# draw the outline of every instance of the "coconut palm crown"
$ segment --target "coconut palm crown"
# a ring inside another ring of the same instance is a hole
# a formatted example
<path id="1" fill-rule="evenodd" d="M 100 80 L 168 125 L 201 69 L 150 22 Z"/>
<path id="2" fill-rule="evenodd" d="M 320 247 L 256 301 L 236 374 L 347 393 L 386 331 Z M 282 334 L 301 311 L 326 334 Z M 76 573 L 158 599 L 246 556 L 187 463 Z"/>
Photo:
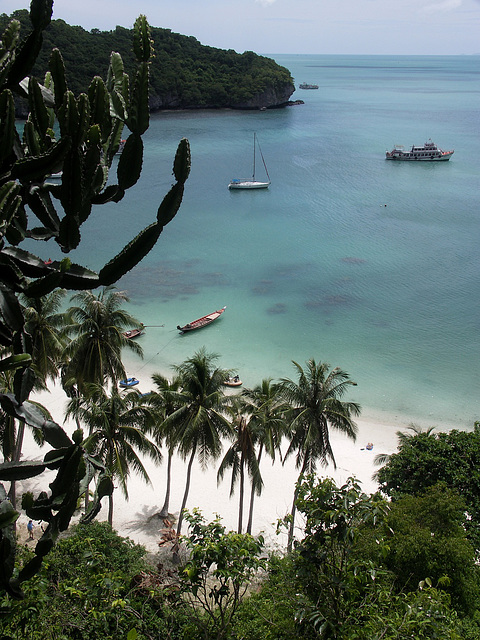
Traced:
<path id="1" fill-rule="evenodd" d="M 122 332 L 125 328 L 141 325 L 138 321 L 120 306 L 129 300 L 125 292 L 115 291 L 112 286 L 103 288 L 98 294 L 90 291 L 82 291 L 72 297 L 72 301 L 79 304 L 66 310 L 72 322 L 66 327 L 67 334 L 74 337 L 64 351 L 68 362 L 64 376 L 64 387 L 75 385 L 80 388 L 85 384 L 91 383 L 104 384 L 109 381 L 115 384 L 127 375 L 121 357 L 121 352 L 124 347 L 141 356 L 144 352 L 139 344 L 126 338 Z"/>
<path id="2" fill-rule="evenodd" d="M 299 378 L 296 382 L 284 377 L 280 382 L 281 393 L 290 407 L 288 414 L 290 425 L 290 443 L 284 458 L 286 458 L 296 451 L 296 467 L 301 469 L 303 473 L 314 473 L 317 461 L 324 465 L 331 461 L 335 466 L 335 459 L 329 436 L 329 427 L 340 431 L 353 440 L 356 440 L 357 428 L 351 416 L 360 415 L 360 406 L 354 402 L 348 402 L 341 399 L 350 387 L 355 384 L 346 372 L 337 367 L 330 370 L 330 365 L 323 363 L 317 364 L 314 359 L 310 359 L 305 369 L 293 360 Z"/>
<path id="3" fill-rule="evenodd" d="M 131 391 L 122 395 L 115 387 L 109 394 L 101 385 L 87 384 L 84 388 L 85 394 L 71 399 L 67 407 L 66 417 L 76 417 L 88 428 L 88 435 L 83 444 L 86 451 L 102 460 L 112 479 L 118 481 L 123 494 L 128 498 L 127 481 L 132 470 L 143 478 L 145 482 L 151 483 L 150 479 L 141 458 L 146 455 L 155 461 L 161 461 L 161 449 L 147 437 L 153 425 L 154 417 L 150 407 L 136 391 Z M 113 496 L 109 496 L 110 502 L 108 520 L 112 525 L 113 515 Z"/>

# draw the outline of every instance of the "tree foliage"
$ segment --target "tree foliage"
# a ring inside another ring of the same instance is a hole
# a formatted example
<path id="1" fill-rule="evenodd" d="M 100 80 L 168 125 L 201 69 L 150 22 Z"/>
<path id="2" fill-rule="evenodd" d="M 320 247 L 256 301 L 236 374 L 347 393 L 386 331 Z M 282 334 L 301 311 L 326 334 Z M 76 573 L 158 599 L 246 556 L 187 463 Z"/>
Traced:
<path id="1" fill-rule="evenodd" d="M 386 557 L 386 564 L 395 575 L 395 585 L 398 590 L 415 590 L 420 582 L 428 577 L 434 585 L 450 594 L 454 606 L 459 612 L 472 614 L 480 603 L 479 575 L 474 548 L 465 535 L 465 504 L 456 492 L 439 483 L 417 496 L 406 495 L 392 503 L 388 518 L 388 525 L 392 532 L 388 542 L 388 553 Z"/>
<path id="2" fill-rule="evenodd" d="M 150 105 L 155 108 L 215 108 L 258 106 L 257 100 L 263 95 L 270 94 L 267 104 L 290 95 L 294 90 L 293 80 L 289 71 L 271 59 L 251 52 L 240 54 L 232 50 L 223 50 L 203 45 L 193 37 L 178 34 L 164 28 L 152 28 L 151 33 L 155 54 L 151 67 Z M 33 72 L 38 77 L 43 77 L 48 67 L 48 58 L 52 49 L 57 48 L 64 52 L 65 66 L 71 88 L 76 93 L 86 91 L 93 76 L 106 74 L 111 51 L 118 51 L 124 61 L 127 72 L 131 75 L 135 62 L 132 47 L 132 30 L 117 26 L 113 31 L 86 30 L 79 26 L 70 26 L 62 20 L 53 20 L 45 31 L 44 42 Z M 23 29 L 29 29 L 28 11 L 18 10 L 11 15 L 21 22 Z M 0 16 L 0 29 L 8 22 L 9 17 L 4 14 Z"/>
<path id="3" fill-rule="evenodd" d="M 368 496 L 362 493 L 359 485 L 352 477 L 340 488 L 330 479 L 318 480 L 312 475 L 305 478 L 298 487 L 298 509 L 306 518 L 304 538 L 297 543 L 294 558 L 297 586 L 301 593 L 298 603 L 297 620 L 314 631 L 315 637 L 341 640 L 362 639 L 403 639 L 460 638 L 456 633 L 456 613 L 451 609 L 448 595 L 434 585 L 427 575 L 415 587 L 395 590 L 395 574 L 385 561 L 389 551 L 388 506 L 378 495 Z M 373 530 L 377 548 L 368 553 L 362 548 L 362 537 Z"/>
<path id="4" fill-rule="evenodd" d="M 398 452 L 391 455 L 386 463 L 376 474 L 381 490 L 392 499 L 396 499 L 407 494 L 417 495 L 440 482 L 459 493 L 463 498 L 470 517 L 466 524 L 469 535 L 476 546 L 480 548 L 480 432 L 479 423 L 475 423 L 474 430 L 469 432 L 454 430 L 443 433 L 428 432 L 415 434 L 402 440 L 399 445 Z"/>
<path id="5" fill-rule="evenodd" d="M 167 637 L 169 630 L 173 631 L 172 621 L 164 607 L 163 588 L 145 559 L 145 549 L 129 540 L 119 536 L 104 522 L 72 527 L 71 535 L 59 541 L 39 573 L 25 585 L 25 600 L 17 601 L 7 598 L 0 599 L 2 607 L 2 633 L 9 634 L 2 637 L 42 640 L 74 638 L 78 640 L 129 638 Z M 21 549 L 19 566 L 28 562 L 31 552 Z M 129 636 L 133 629 L 138 635 Z"/>
<path id="6" fill-rule="evenodd" d="M 205 640 L 215 637 L 219 640 L 230 637 L 231 626 L 240 603 L 250 583 L 264 563 L 260 556 L 263 548 L 263 538 L 240 533 L 228 532 L 217 517 L 212 523 L 206 523 L 198 509 L 191 513 L 186 513 L 185 517 L 189 524 L 189 536 L 185 538 L 189 555 L 188 561 L 180 573 L 180 585 L 182 593 L 192 605 L 191 610 L 197 622 L 200 631 Z M 196 614 L 201 611 L 202 617 Z"/>

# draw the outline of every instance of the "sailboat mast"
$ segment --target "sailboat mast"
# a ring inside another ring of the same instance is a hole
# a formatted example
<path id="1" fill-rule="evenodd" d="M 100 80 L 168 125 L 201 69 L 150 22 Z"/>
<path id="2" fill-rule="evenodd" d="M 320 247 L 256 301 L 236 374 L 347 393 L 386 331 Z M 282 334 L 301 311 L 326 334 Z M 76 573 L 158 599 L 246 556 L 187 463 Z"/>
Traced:
<path id="1" fill-rule="evenodd" d="M 254 183 L 255 181 L 256 159 L 256 134 L 254 131 L 253 146 L 253 175 L 252 179 Z"/>

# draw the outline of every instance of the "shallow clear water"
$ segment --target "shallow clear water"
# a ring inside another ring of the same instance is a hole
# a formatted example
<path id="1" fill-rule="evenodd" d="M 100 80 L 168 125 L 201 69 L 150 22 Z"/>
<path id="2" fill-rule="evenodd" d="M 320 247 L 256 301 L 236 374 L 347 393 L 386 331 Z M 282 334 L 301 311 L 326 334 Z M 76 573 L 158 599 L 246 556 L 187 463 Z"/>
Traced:
<path id="1" fill-rule="evenodd" d="M 362 404 L 364 417 L 393 418 L 400 427 L 412 421 L 422 424 L 469 427 L 478 416 L 480 346 L 478 309 L 480 260 L 479 153 L 479 57 L 275 56 L 277 61 L 290 69 L 297 82 L 319 83 L 319 91 L 298 91 L 293 95 L 306 104 L 262 112 L 205 111 L 155 114 L 145 138 L 145 160 L 141 181 L 120 204 L 102 208 L 84 227 L 84 245 L 73 259 L 97 269 L 155 216 L 158 205 L 170 186 L 173 156 L 180 137 L 188 137 L 192 150 L 192 168 L 182 207 L 149 256 L 119 283 L 128 290 L 136 317 L 150 327 L 140 340 L 145 352 L 145 361 L 128 361 L 128 373 L 141 379 L 147 390 L 149 373 L 182 361 L 202 346 L 219 354 L 221 366 L 237 369 L 246 386 L 256 385 L 263 377 L 295 376 L 291 360 L 303 363 L 311 357 L 345 369 L 358 384 L 349 398 Z M 420 144 L 430 138 L 443 148 L 456 150 L 450 163 L 418 164 L 385 162 L 385 151 L 395 144 Z M 228 191 L 229 179 L 250 175 L 252 136 L 257 132 L 273 185 L 266 191 Z M 227 310 L 220 320 L 204 330 L 182 336 L 174 328 L 225 305 Z"/>

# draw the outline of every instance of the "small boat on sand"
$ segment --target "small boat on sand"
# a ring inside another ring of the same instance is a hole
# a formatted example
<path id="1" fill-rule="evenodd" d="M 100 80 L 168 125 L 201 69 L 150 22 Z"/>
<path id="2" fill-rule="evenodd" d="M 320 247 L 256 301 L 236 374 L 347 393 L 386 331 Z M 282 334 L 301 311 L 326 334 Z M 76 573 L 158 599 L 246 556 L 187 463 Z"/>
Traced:
<path id="1" fill-rule="evenodd" d="M 189 323 L 183 326 L 177 325 L 177 329 L 182 333 L 205 327 L 210 324 L 221 316 L 227 307 L 225 306 L 221 309 L 213 312 Z"/>
<path id="2" fill-rule="evenodd" d="M 222 383 L 226 386 L 233 387 L 238 387 L 242 385 L 243 384 L 238 375 L 234 376 L 229 378 Z"/>
<path id="3" fill-rule="evenodd" d="M 139 384 L 139 380 L 134 377 L 132 377 L 119 381 L 119 386 L 123 388 L 131 388 Z"/>
<path id="4" fill-rule="evenodd" d="M 144 333 L 144 327 L 143 323 L 140 327 L 129 330 L 123 332 L 123 336 L 128 339 L 133 339 L 138 337 Z"/>

